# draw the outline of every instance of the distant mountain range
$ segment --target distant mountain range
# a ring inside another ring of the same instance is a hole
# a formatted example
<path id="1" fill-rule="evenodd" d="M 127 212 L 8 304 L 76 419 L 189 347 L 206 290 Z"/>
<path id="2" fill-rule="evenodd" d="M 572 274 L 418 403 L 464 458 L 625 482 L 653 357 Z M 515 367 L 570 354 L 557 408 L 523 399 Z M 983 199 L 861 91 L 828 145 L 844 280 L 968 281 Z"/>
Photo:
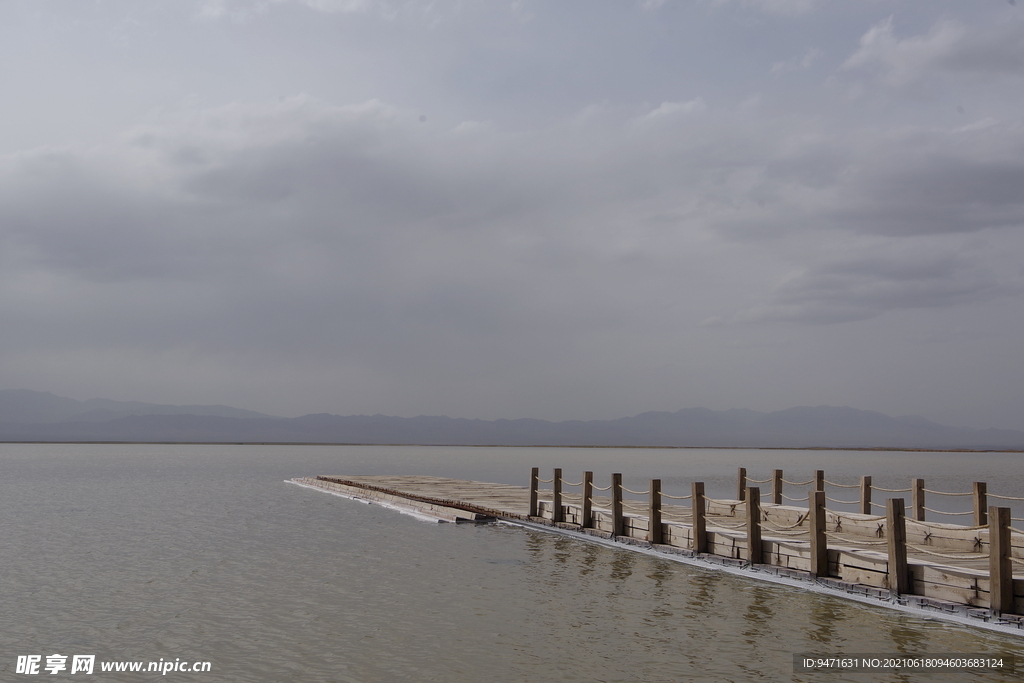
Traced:
<path id="1" fill-rule="evenodd" d="M 890 417 L 880 413 L 844 407 L 799 407 L 768 413 L 745 410 L 714 411 L 703 407 L 670 412 L 648 412 L 632 417 L 609 420 L 552 422 L 532 419 L 486 421 L 435 416 L 418 417 L 307 415 L 295 418 L 281 418 L 225 406 L 178 406 L 96 399 L 81 401 L 28 390 L 0 390 L 0 442 L 40 441 L 392 444 L 454 445 L 647 446 L 822 448 L 902 448 L 1024 450 L 1024 432 L 1011 430 L 972 430 L 946 426 L 917 417 Z"/>

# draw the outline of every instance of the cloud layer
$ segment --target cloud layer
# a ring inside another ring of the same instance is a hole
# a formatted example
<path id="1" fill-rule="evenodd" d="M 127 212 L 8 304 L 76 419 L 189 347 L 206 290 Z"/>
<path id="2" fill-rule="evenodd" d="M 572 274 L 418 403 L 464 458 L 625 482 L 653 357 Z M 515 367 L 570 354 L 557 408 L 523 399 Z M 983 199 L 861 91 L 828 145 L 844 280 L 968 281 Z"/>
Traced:
<path id="1" fill-rule="evenodd" d="M 7 138 L 0 164 L 0 367 L 2 382 L 73 395 L 235 405 L 275 413 L 443 413 L 467 417 L 595 418 L 700 405 L 776 409 L 798 404 L 833 403 L 1009 428 L 1024 415 L 1012 342 L 1021 331 L 1024 124 L 1019 113 L 1020 21 L 1015 8 L 927 14 L 898 3 L 867 3 L 853 14 L 813 3 L 638 3 L 630 8 L 593 6 L 588 27 L 545 6 L 524 3 L 484 10 L 458 5 L 306 0 L 302 2 L 204 2 L 172 29 L 200 41 L 197 52 L 251 57 L 257 64 L 224 69 L 209 81 L 242 90 L 219 101 L 214 89 L 168 101 L 114 132 L 25 146 Z M 709 62 L 698 41 L 681 49 L 659 25 L 699 22 L 725 48 Z M 800 49 L 784 38 L 761 48 L 744 47 L 744 37 L 764 21 L 807 33 Z M 303 56 L 308 72 L 257 53 L 258 34 Z M 587 64 L 591 38 L 616 34 L 623 36 L 604 63 Z M 125 30 L 128 44 L 157 27 L 155 2 Z M 978 387 L 962 397 L 921 387 L 963 386 L 968 366 Z M 268 96 L 258 74 L 279 91 L 292 75 L 309 88 Z M 333 32 L 351 37 L 333 53 L 317 42 Z M 136 46 L 150 77 L 161 59 Z M 116 3 L 92 25 L 126 18 Z M 342 79 L 330 85 L 318 56 Z M 168 74 L 195 76 L 194 66 L 177 66 Z M 84 119 L 106 105 L 85 104 Z"/>

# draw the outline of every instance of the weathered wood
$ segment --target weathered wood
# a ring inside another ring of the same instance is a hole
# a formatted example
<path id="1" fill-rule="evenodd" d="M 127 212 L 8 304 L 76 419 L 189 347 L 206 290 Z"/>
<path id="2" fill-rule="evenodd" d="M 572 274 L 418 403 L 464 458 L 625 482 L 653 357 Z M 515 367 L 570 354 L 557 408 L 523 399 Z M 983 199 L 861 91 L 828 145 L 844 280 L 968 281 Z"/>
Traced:
<path id="1" fill-rule="evenodd" d="M 612 473 L 611 478 L 612 510 L 612 532 L 613 536 L 618 536 L 623 535 L 623 511 L 622 498 L 623 494 L 622 487 L 622 473 Z"/>
<path id="2" fill-rule="evenodd" d="M 869 515 L 872 513 L 871 504 L 872 476 L 862 476 L 860 483 L 860 499 L 859 512 L 865 515 Z"/>
<path id="3" fill-rule="evenodd" d="M 987 511 L 987 484 L 984 482 L 973 482 L 973 489 L 974 526 L 983 526 L 988 524 Z"/>
<path id="4" fill-rule="evenodd" d="M 747 485 L 747 470 L 743 467 L 738 467 L 737 486 L 737 494 L 736 499 L 739 501 L 743 501 L 745 496 Z"/>
<path id="5" fill-rule="evenodd" d="M 530 481 L 529 516 L 533 517 L 538 516 L 539 512 L 538 507 L 539 471 L 539 468 L 533 467 L 531 471 Z"/>
<path id="6" fill-rule="evenodd" d="M 649 487 L 649 491 L 648 540 L 652 543 L 660 544 L 663 542 L 661 479 L 651 479 Z"/>
<path id="7" fill-rule="evenodd" d="M 752 564 L 762 564 L 762 559 L 760 491 L 759 487 L 747 487 L 746 493 L 747 561 Z"/>
<path id="8" fill-rule="evenodd" d="M 828 556 L 826 530 L 825 499 L 825 491 L 811 491 L 808 497 L 809 502 L 810 540 L 810 547 L 811 573 L 817 576 L 828 576 Z"/>
<path id="9" fill-rule="evenodd" d="M 910 576 L 907 564 L 906 530 L 905 523 L 905 504 L 903 498 L 889 498 L 887 502 L 888 553 L 889 561 L 888 571 L 889 589 L 900 595 L 909 593 L 911 589 Z"/>
<path id="10" fill-rule="evenodd" d="M 582 498 L 580 521 L 581 528 L 592 528 L 593 490 L 593 471 L 586 471 L 583 475 Z"/>
<path id="11" fill-rule="evenodd" d="M 989 522 L 990 556 L 990 566 L 989 571 L 991 586 L 991 609 L 999 613 L 1012 611 L 1013 606 L 1013 589 L 1012 566 L 1010 551 L 1010 540 L 1011 508 L 991 506 L 988 512 Z"/>
<path id="12" fill-rule="evenodd" d="M 912 480 L 911 490 L 912 488 L 912 519 L 920 521 L 925 521 L 925 501 L 924 480 L 920 478 L 916 478 Z"/>
<path id="13" fill-rule="evenodd" d="M 824 476 L 824 470 L 815 470 L 813 478 L 813 491 L 825 491 Z"/>
<path id="14" fill-rule="evenodd" d="M 562 506 L 562 468 L 553 468 L 552 489 L 553 502 L 552 500 L 553 515 L 552 519 L 556 524 L 564 521 Z"/>
<path id="15" fill-rule="evenodd" d="M 771 495 L 773 505 L 782 505 L 783 474 L 783 470 L 779 469 L 774 469 L 772 473 L 772 479 L 771 484 L 772 488 Z"/>
<path id="16" fill-rule="evenodd" d="M 704 482 L 692 482 L 691 488 L 692 494 L 691 502 L 692 528 L 692 551 L 699 553 L 703 553 L 707 552 L 707 538 L 706 527 L 704 486 Z"/>

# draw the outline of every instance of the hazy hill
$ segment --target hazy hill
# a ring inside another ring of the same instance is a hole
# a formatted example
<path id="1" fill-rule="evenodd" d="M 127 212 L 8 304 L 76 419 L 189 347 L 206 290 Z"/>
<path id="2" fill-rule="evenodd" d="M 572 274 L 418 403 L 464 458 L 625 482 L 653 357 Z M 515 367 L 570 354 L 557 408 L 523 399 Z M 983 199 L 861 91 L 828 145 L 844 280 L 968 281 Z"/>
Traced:
<path id="1" fill-rule="evenodd" d="M 611 420 L 554 422 L 532 419 L 486 421 L 436 416 L 405 417 L 315 414 L 294 418 L 276 418 L 224 406 L 175 406 L 103 400 L 78 401 L 25 390 L 0 392 L 0 441 L 263 442 L 334 443 L 361 444 L 669 446 L 744 447 L 846 447 L 1024 449 L 1024 432 L 1007 430 L 970 430 L 945 426 L 917 417 L 890 417 L 880 413 L 844 407 L 799 407 L 768 413 L 745 410 L 712 411 L 704 407 L 670 412 L 652 412 Z"/>

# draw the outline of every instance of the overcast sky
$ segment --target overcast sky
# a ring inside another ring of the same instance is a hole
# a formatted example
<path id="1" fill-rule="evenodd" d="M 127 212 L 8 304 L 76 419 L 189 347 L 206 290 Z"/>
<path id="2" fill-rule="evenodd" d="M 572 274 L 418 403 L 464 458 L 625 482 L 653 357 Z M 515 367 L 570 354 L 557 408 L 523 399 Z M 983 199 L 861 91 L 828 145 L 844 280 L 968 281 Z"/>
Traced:
<path id="1" fill-rule="evenodd" d="M 0 20 L 0 388 L 29 388 L 79 398 L 226 404 L 287 416 L 316 412 L 493 418 L 598 419 L 693 407 L 775 410 L 800 405 L 844 405 L 968 426 L 1024 428 L 1024 5 L 1006 0 L 518 0 L 3 0 Z"/>

